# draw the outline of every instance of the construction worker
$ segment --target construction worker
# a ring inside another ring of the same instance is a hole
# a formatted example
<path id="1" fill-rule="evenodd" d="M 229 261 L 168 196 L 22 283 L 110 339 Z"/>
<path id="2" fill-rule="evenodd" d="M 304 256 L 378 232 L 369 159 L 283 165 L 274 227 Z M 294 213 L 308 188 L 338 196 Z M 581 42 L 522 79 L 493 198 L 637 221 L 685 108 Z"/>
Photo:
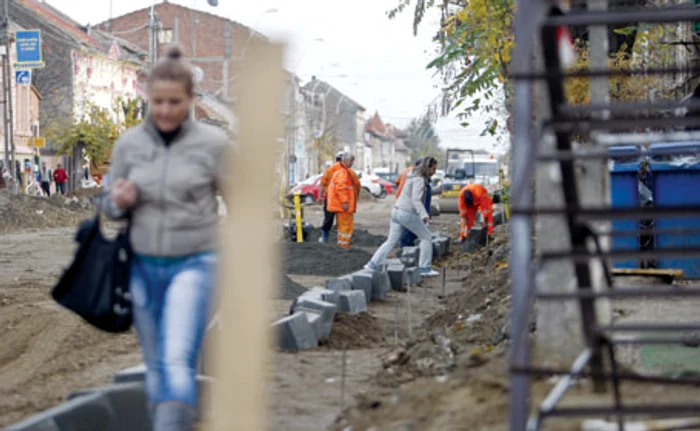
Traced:
<path id="1" fill-rule="evenodd" d="M 340 163 L 340 168 L 336 170 L 332 177 L 328 187 L 327 209 L 331 212 L 335 213 L 337 217 L 337 243 L 340 248 L 346 249 L 350 248 L 352 236 L 354 231 L 354 214 L 357 208 L 357 199 L 358 193 L 356 183 L 354 179 L 356 175 L 350 168 L 354 160 L 353 156 L 348 154 L 344 154 Z"/>
<path id="2" fill-rule="evenodd" d="M 336 171 L 342 168 L 342 160 L 344 156 L 343 152 L 336 153 L 336 155 L 334 164 L 326 170 L 320 182 L 319 196 L 323 203 L 324 219 L 322 226 L 322 234 L 318 242 L 326 243 L 328 242 L 329 234 L 334 222 L 335 215 L 336 214 L 328 210 L 328 200 L 327 191 L 331 180 Z"/>
<path id="3" fill-rule="evenodd" d="M 461 233 L 458 242 L 460 243 L 465 242 L 476 220 L 478 212 L 481 212 L 487 224 L 487 231 L 490 238 L 493 234 L 494 229 L 493 210 L 493 201 L 486 188 L 479 184 L 468 184 L 461 190 L 459 198 L 459 208 L 461 219 Z"/>

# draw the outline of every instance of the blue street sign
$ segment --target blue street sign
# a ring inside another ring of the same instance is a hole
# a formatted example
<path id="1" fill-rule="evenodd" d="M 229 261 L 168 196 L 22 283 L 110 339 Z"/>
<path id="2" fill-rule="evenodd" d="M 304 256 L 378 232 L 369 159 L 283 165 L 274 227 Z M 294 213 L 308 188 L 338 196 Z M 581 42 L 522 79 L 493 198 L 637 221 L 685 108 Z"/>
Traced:
<path id="1" fill-rule="evenodd" d="M 45 66 L 42 55 L 41 32 L 38 28 L 33 30 L 24 30 L 15 32 L 15 36 L 16 56 L 17 60 L 14 67 L 25 69 L 42 68 Z"/>
<path id="2" fill-rule="evenodd" d="M 15 80 L 16 84 L 21 85 L 31 85 L 31 70 L 16 70 L 15 73 Z"/>

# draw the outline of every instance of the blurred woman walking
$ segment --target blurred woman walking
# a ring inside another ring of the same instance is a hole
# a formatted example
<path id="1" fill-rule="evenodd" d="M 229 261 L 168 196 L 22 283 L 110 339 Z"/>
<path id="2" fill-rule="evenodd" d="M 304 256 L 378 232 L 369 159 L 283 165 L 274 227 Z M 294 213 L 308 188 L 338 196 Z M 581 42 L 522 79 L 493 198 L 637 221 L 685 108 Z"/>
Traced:
<path id="1" fill-rule="evenodd" d="M 151 71 L 148 82 L 149 112 L 143 123 L 127 131 L 120 137 L 113 150 L 110 173 L 111 197 L 105 200 L 105 209 L 112 218 L 129 218 L 131 222 L 131 240 L 134 253 L 130 290 L 132 295 L 134 319 L 147 368 L 146 385 L 156 431 L 193 431 L 198 398 L 196 378 L 196 366 L 214 293 L 218 218 L 216 192 L 223 183 L 226 172 L 224 162 L 229 140 L 224 132 L 190 118 L 195 93 L 192 69 L 181 59 L 182 54 L 179 48 L 173 46 Z"/>

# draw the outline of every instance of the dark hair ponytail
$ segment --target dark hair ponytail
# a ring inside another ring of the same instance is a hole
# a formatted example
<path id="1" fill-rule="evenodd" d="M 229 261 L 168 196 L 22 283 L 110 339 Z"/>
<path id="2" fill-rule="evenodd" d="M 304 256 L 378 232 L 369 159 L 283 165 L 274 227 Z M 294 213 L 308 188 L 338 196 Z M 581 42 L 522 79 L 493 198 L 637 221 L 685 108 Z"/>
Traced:
<path id="1" fill-rule="evenodd" d="M 171 45 L 166 49 L 165 56 L 158 60 L 158 61 L 150 72 L 148 82 L 150 86 L 154 81 L 164 80 L 173 81 L 181 83 L 185 86 L 185 90 L 190 96 L 194 96 L 194 79 L 191 67 L 183 59 L 183 52 L 180 46 L 176 45 Z"/>

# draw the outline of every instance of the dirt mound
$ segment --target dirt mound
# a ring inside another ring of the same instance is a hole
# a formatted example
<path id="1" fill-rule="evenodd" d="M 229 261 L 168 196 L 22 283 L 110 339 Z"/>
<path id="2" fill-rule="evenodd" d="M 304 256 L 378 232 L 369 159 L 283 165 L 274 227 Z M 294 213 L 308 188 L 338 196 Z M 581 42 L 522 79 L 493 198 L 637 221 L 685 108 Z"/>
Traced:
<path id="1" fill-rule="evenodd" d="M 482 429 L 493 425 L 497 429 L 506 424 L 507 418 L 503 414 L 508 405 L 507 360 L 508 346 L 506 332 L 509 302 L 509 271 L 507 267 L 508 238 L 505 229 L 498 229 L 490 247 L 461 256 L 463 288 L 444 298 L 444 307 L 428 318 L 413 340 L 382 356 L 383 369 L 376 375 L 374 388 L 358 398 L 358 405 L 343 414 L 332 429 L 341 430 L 350 426 L 355 429 Z M 454 255 L 446 263 L 448 267 L 455 268 L 457 260 Z"/>
<path id="2" fill-rule="evenodd" d="M 368 191 L 369 190 L 363 188 L 360 192 L 358 200 L 362 202 L 370 202 L 378 200 Z"/>
<path id="3" fill-rule="evenodd" d="M 284 242 L 283 267 L 283 273 L 287 274 L 302 275 L 337 276 L 348 274 L 361 269 L 373 257 L 370 253 L 356 247 L 349 249 L 341 249 L 334 243 L 322 244 L 315 241 L 300 243 Z"/>
<path id="4" fill-rule="evenodd" d="M 24 195 L 14 195 L 4 188 L 0 193 L 0 232 L 5 232 L 26 229 L 40 229 L 71 226 L 88 217 L 92 214 L 93 205 L 89 200 L 75 198 L 69 199 L 60 196 L 49 198 Z"/>
<path id="5" fill-rule="evenodd" d="M 364 229 L 356 229 L 353 234 L 352 241 L 352 245 L 358 247 L 379 247 L 388 237 L 381 235 L 375 235 Z M 321 235 L 321 229 L 313 228 L 312 229 L 309 236 L 309 242 L 318 242 Z M 329 242 L 336 239 L 337 235 L 336 229 L 332 229 L 329 234 L 330 236 Z"/>
<path id="6" fill-rule="evenodd" d="M 303 286 L 291 280 L 288 276 L 284 276 L 282 280 L 281 287 L 279 294 L 279 299 L 289 300 L 293 300 L 305 292 L 307 289 Z"/>
<path id="7" fill-rule="evenodd" d="M 321 342 L 323 347 L 331 349 L 361 349 L 378 347 L 382 345 L 385 341 L 380 324 L 378 319 L 368 313 L 353 314 L 339 313 L 336 315 L 330 336 Z"/>

